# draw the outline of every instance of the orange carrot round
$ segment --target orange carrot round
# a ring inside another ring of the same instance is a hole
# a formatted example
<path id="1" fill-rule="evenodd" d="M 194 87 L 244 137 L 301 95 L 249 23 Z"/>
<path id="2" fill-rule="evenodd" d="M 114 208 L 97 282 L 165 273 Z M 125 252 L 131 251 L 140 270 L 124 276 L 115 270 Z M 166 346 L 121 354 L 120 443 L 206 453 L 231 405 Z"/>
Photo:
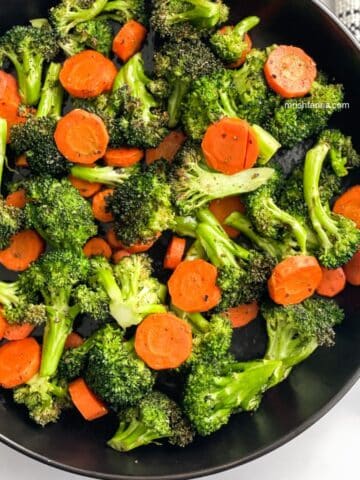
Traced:
<path id="1" fill-rule="evenodd" d="M 245 208 L 239 196 L 232 196 L 230 197 L 226 197 L 222 199 L 213 200 L 209 205 L 210 210 L 216 218 L 221 224 L 224 229 L 231 238 L 235 238 L 240 234 L 237 230 L 224 224 L 224 222 L 229 215 L 234 212 L 238 212 L 245 213 Z"/>
<path id="2" fill-rule="evenodd" d="M 103 401 L 96 396 L 94 392 L 90 389 L 82 378 L 80 378 L 70 383 L 68 390 L 72 401 L 75 406 L 84 418 L 85 420 L 92 421 L 96 419 L 100 418 L 108 414 L 108 410 L 106 406 Z"/>
<path id="3" fill-rule="evenodd" d="M 333 209 L 334 213 L 339 214 L 352 220 L 356 223 L 358 229 L 360 227 L 360 185 L 355 185 L 349 189 L 342 195 L 337 199 L 334 205 Z"/>
<path id="4" fill-rule="evenodd" d="M 78 98 L 85 98 L 96 97 L 102 93 L 110 91 L 114 82 L 117 72 L 115 65 L 106 57 L 97 51 L 91 50 L 85 50 L 69 58 L 64 63 L 60 75 L 60 81 L 65 90 L 71 95 Z"/>
<path id="5" fill-rule="evenodd" d="M 7 140 L 9 143 L 10 137 L 10 132 L 11 126 L 22 121 L 26 120 L 19 116 L 18 111 L 19 107 L 21 103 L 21 99 L 18 90 L 18 85 L 16 79 L 11 75 L 0 69 L 0 117 L 7 120 L 8 128 L 8 136 Z"/>
<path id="6" fill-rule="evenodd" d="M 123 147 L 123 148 L 112 149 L 108 149 L 105 154 L 104 159 L 106 164 L 110 166 L 119 167 L 129 167 L 139 162 L 144 156 L 144 151 L 139 148 L 127 148 Z"/>
<path id="7" fill-rule="evenodd" d="M 131 253 L 135 254 L 138 253 L 142 253 L 146 252 L 151 249 L 154 244 L 156 240 L 145 243 L 139 243 L 128 246 L 125 245 L 124 248 Z M 160 237 L 160 233 L 158 233 L 156 239 Z"/>
<path id="8" fill-rule="evenodd" d="M 202 141 L 202 149 L 208 166 L 219 172 L 230 175 L 237 173 L 245 169 L 250 168 L 255 164 L 259 153 L 258 145 L 255 136 L 252 131 L 250 136 L 250 126 L 246 121 L 236 118 L 224 118 L 209 126 Z"/>
<path id="9" fill-rule="evenodd" d="M 164 268 L 174 270 L 181 262 L 185 252 L 186 246 L 186 240 L 179 237 L 173 236 L 173 237 L 169 245 L 165 256 L 164 263 Z"/>
<path id="10" fill-rule="evenodd" d="M 221 296 L 221 292 L 219 288 L 216 284 L 217 274 L 217 269 L 211 264 L 201 259 L 187 260 L 180 263 L 171 276 L 168 282 L 168 287 L 172 302 L 177 308 L 190 313 L 205 312 L 212 309 L 219 303 Z"/>
<path id="11" fill-rule="evenodd" d="M 16 271 L 25 271 L 30 265 L 30 264 L 37 260 L 43 252 L 45 248 L 45 242 L 35 230 L 23 230 L 12 236 L 9 247 L 1 251 L 0 252 L 0 263 L 9 270 Z"/>
<path id="12" fill-rule="evenodd" d="M 0 99 L 16 99 L 20 104 L 21 100 L 18 90 L 18 85 L 17 81 L 14 76 L 0 69 Z"/>
<path id="13" fill-rule="evenodd" d="M 122 249 L 114 252 L 112 256 L 112 260 L 114 264 L 118 264 L 124 257 L 127 257 L 131 255 L 131 253 L 124 249 Z"/>
<path id="14" fill-rule="evenodd" d="M 37 374 L 40 368 L 41 356 L 41 350 L 39 345 L 34 338 L 29 337 L 21 340 L 9 342 L 0 347 L 0 386 L 8 389 L 17 387 L 29 381 L 33 376 Z"/>
<path id="15" fill-rule="evenodd" d="M 83 249 L 84 254 L 88 257 L 99 256 L 103 256 L 108 259 L 111 257 L 112 253 L 110 246 L 103 238 L 98 237 L 94 237 L 89 240 L 85 245 Z"/>
<path id="16" fill-rule="evenodd" d="M 98 116 L 81 109 L 75 109 L 68 113 L 58 121 L 54 135 L 54 138 L 58 149 L 66 159 L 72 162 L 82 164 L 91 164 L 104 156 L 109 140 L 109 136 L 105 125 L 102 119 Z"/>
<path id="17" fill-rule="evenodd" d="M 316 291 L 319 295 L 331 298 L 336 296 L 344 290 L 346 285 L 346 279 L 344 271 L 342 267 L 332 270 L 321 267 L 323 275 L 321 282 L 317 288 Z"/>
<path id="18" fill-rule="evenodd" d="M 346 277 L 347 282 L 352 285 L 355 286 L 360 286 L 360 251 L 358 251 L 350 261 L 344 266 L 344 270 Z"/>
<path id="19" fill-rule="evenodd" d="M 140 50 L 145 39 L 147 35 L 147 29 L 143 25 L 138 22 L 134 20 L 130 20 L 124 24 L 115 37 L 113 41 L 112 50 L 123 62 L 127 62 L 130 58 Z"/>
<path id="20" fill-rule="evenodd" d="M 124 247 L 123 245 L 117 237 L 115 232 L 114 228 L 110 228 L 106 233 L 106 239 L 107 241 L 113 249 L 123 249 Z"/>
<path id="21" fill-rule="evenodd" d="M 26 155 L 27 154 L 20 154 L 15 160 L 15 166 L 19 168 L 25 168 L 29 167 L 28 161 Z"/>
<path id="22" fill-rule="evenodd" d="M 256 301 L 252 303 L 240 305 L 239 306 L 228 309 L 226 313 L 230 320 L 233 328 L 238 328 L 243 327 L 250 323 L 251 321 L 255 320 L 257 316 L 259 311 L 259 307 Z"/>
<path id="23" fill-rule="evenodd" d="M 146 163 L 149 165 L 153 163 L 157 160 L 164 159 L 170 162 L 172 161 L 184 143 L 186 139 L 186 137 L 183 132 L 179 131 L 173 131 L 169 133 L 157 147 L 148 149 L 146 151 Z"/>
<path id="24" fill-rule="evenodd" d="M 106 223 L 113 221 L 113 214 L 107 211 L 107 207 L 106 198 L 113 194 L 113 189 L 105 189 L 94 196 L 92 200 L 92 208 L 93 214 L 96 219 L 101 222 Z"/>
<path id="25" fill-rule="evenodd" d="M 317 71 L 316 64 L 313 59 L 304 52 L 301 48 L 284 45 L 280 45 L 271 52 L 265 64 L 264 69 L 265 76 L 268 84 L 275 92 L 285 98 L 291 98 L 302 97 L 308 94 L 317 75 Z"/>
<path id="26" fill-rule="evenodd" d="M 7 205 L 12 206 L 19 208 L 24 208 L 27 202 L 25 189 L 21 189 L 10 194 L 6 197 L 6 201 L 5 199 Z"/>
<path id="27" fill-rule="evenodd" d="M 77 333 L 75 332 L 71 332 L 68 336 L 66 340 L 64 348 L 67 349 L 77 348 L 83 344 L 84 343 L 84 339 Z"/>
<path id="28" fill-rule="evenodd" d="M 135 349 L 138 356 L 151 368 L 155 370 L 162 370 L 176 368 L 185 362 L 191 354 L 192 348 L 192 333 L 190 325 L 185 320 L 181 319 L 170 313 L 159 313 L 150 315 L 144 319 L 142 323 L 137 328 L 135 336 Z"/>
<path id="29" fill-rule="evenodd" d="M 304 256 L 300 255 L 287 258 L 278 264 L 274 269 L 268 283 L 269 295 L 274 302 L 281 305 L 288 305 L 297 304 L 312 296 L 321 282 L 323 275 L 322 270 L 316 258 L 311 256 Z"/>
<path id="30" fill-rule="evenodd" d="M 69 175 L 68 179 L 72 184 L 79 192 L 82 197 L 86 198 L 90 198 L 100 191 L 102 187 L 103 186 L 99 183 L 94 182 L 90 182 L 80 179 L 79 179 L 71 175 Z"/>
<path id="31" fill-rule="evenodd" d="M 10 324 L 6 321 L 6 327 L 3 336 L 6 339 L 10 341 L 21 340 L 30 336 L 34 329 L 34 325 L 26 323 L 22 324 Z"/>

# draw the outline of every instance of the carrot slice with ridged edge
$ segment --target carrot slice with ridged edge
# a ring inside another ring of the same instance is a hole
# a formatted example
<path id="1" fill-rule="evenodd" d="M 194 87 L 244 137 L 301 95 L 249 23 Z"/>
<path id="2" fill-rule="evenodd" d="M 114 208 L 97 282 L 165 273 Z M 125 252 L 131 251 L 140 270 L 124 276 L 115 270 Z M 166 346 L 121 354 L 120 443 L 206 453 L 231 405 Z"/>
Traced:
<path id="1" fill-rule="evenodd" d="M 19 386 L 29 381 L 33 376 L 37 374 L 40 368 L 41 358 L 41 348 L 34 338 L 31 337 L 20 340 L 8 342 L 0 347 L 0 386 L 7 389 L 14 388 Z"/>

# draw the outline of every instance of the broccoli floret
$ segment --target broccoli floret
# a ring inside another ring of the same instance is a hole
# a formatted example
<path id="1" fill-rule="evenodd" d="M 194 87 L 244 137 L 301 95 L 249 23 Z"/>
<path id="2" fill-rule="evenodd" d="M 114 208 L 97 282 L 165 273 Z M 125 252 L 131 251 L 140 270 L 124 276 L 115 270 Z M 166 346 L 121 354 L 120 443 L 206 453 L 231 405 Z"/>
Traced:
<path id="1" fill-rule="evenodd" d="M 113 267 L 104 259 L 99 256 L 91 261 L 94 274 L 94 283 L 100 285 L 106 292 L 110 300 L 109 305 L 110 313 L 120 326 L 125 329 L 133 325 L 138 325 L 148 314 L 167 311 L 163 304 L 166 294 L 166 288 L 151 276 L 152 270 L 150 258 L 146 254 L 141 255 L 139 254 L 123 258 L 121 262 Z"/>
<path id="2" fill-rule="evenodd" d="M 144 0 L 108 0 L 105 6 L 102 11 L 102 16 L 104 17 L 123 24 L 129 20 L 134 19 L 144 24 L 147 24 L 147 15 Z"/>
<path id="3" fill-rule="evenodd" d="M 7 162 L 6 154 L 6 150 L 8 133 L 7 123 L 6 119 L 0 118 L 0 193 L 1 195 L 2 180 L 4 168 Z"/>
<path id="4" fill-rule="evenodd" d="M 124 342 L 122 331 L 118 328 L 107 325 L 95 336 L 95 340 L 89 352 L 85 377 L 86 382 L 92 390 L 111 406 L 115 411 L 138 403 L 140 399 L 150 392 L 154 384 L 154 376 L 150 369 L 138 358 L 134 350 L 134 346 L 132 341 Z"/>
<path id="5" fill-rule="evenodd" d="M 170 177 L 174 200 L 177 208 L 184 215 L 191 214 L 199 208 L 212 200 L 248 192 L 256 189 L 269 180 L 274 172 L 272 168 L 266 168 L 248 169 L 234 175 L 226 175 L 211 171 L 204 165 L 201 150 L 190 142 L 187 142 L 178 154 L 172 165 Z"/>
<path id="6" fill-rule="evenodd" d="M 354 148 L 352 142 L 352 138 L 349 136 L 345 136 L 340 130 L 325 130 L 320 136 L 320 141 L 329 145 L 330 149 L 329 154 L 332 168 L 338 177 L 342 177 L 348 175 L 348 169 L 354 168 L 360 166 L 360 156 Z"/>
<path id="7" fill-rule="evenodd" d="M 0 39 L 0 64 L 3 65 L 6 58 L 14 65 L 16 70 L 19 86 L 20 95 L 23 103 L 27 105 L 36 105 L 39 101 L 41 90 L 43 70 L 44 63 L 52 60 L 58 53 L 58 47 L 56 37 L 53 31 L 47 24 L 41 27 L 27 26 L 16 26 L 7 31 Z"/>
<path id="8" fill-rule="evenodd" d="M 115 222 L 114 228 L 118 238 L 125 246 L 129 246 L 139 243 L 145 244 L 156 240 L 161 232 L 172 227 L 174 223 L 175 215 L 173 209 L 171 197 L 171 188 L 168 182 L 166 172 L 168 166 L 166 161 L 158 161 L 150 165 L 145 171 L 137 171 L 121 184 L 117 186 L 113 194 L 107 198 L 108 209 L 113 214 Z"/>
<path id="9" fill-rule="evenodd" d="M 90 316 L 93 320 L 98 321 L 105 321 L 108 317 L 110 313 L 109 308 L 109 299 L 105 291 L 99 287 L 93 289 L 83 284 L 78 286 L 75 290 L 73 294 L 73 300 L 75 304 L 77 304 L 80 310 L 80 313 Z"/>
<path id="10" fill-rule="evenodd" d="M 129 178 L 133 174 L 139 170 L 137 166 L 120 169 L 109 166 L 104 167 L 104 166 L 87 167 L 76 165 L 72 167 L 70 172 L 72 176 L 92 183 L 96 182 L 107 185 L 116 185 L 121 184 Z"/>
<path id="11" fill-rule="evenodd" d="M 164 394 L 156 391 L 154 391 L 142 399 L 137 406 L 129 408 L 120 412 L 120 422 L 118 430 L 112 438 L 107 442 L 109 446 L 115 450 L 122 452 L 127 452 L 139 447 L 165 439 L 171 444 L 184 447 L 191 443 L 194 435 L 189 423 L 184 417 L 178 405 Z"/>
<path id="12" fill-rule="evenodd" d="M 190 86 L 191 82 L 204 75 L 208 75 L 213 73 L 220 69 L 221 65 L 209 48 L 200 39 L 191 40 L 173 41 L 165 43 L 161 48 L 159 52 L 155 53 L 155 64 L 154 68 L 156 77 L 165 78 L 169 84 L 170 92 L 168 103 L 169 127 L 172 128 L 178 124 L 180 116 L 182 102 Z"/>
<path id="13" fill-rule="evenodd" d="M 319 252 L 318 256 L 321 263 L 327 268 L 336 268 L 347 263 L 353 256 L 359 248 L 360 244 L 360 232 L 353 221 L 340 215 L 335 214 L 331 212 L 328 202 L 322 201 L 319 189 L 320 176 L 324 163 L 328 156 L 331 147 L 326 143 L 321 141 L 307 153 L 304 168 L 304 196 L 312 226 L 317 236 L 319 245 Z"/>
<path id="14" fill-rule="evenodd" d="M 297 249 L 301 254 L 307 254 L 308 250 L 307 243 L 307 229 L 298 219 L 279 207 L 277 201 L 280 192 L 284 185 L 285 180 L 280 167 L 274 166 L 275 173 L 269 181 L 255 191 L 251 192 L 244 196 L 247 214 L 250 220 L 261 235 L 277 240 L 282 238 L 283 234 L 289 232 L 292 238 L 292 242 L 295 250 Z"/>
<path id="15" fill-rule="evenodd" d="M 198 238 L 212 264 L 218 268 L 218 277 L 217 282 L 222 294 L 220 304 L 216 307 L 218 311 L 225 311 L 229 308 L 234 307 L 240 304 L 249 303 L 260 298 L 266 287 L 266 283 L 276 262 L 273 258 L 265 254 L 255 251 L 249 250 L 239 245 L 230 239 L 220 224 L 211 212 L 207 209 L 200 209 L 197 214 L 199 222 L 196 232 Z"/>
<path id="16" fill-rule="evenodd" d="M 22 209 L 9 205 L 0 196 L 0 251 L 8 247 L 10 242 L 11 237 L 21 229 L 24 223 L 24 213 Z"/>
<path id="17" fill-rule="evenodd" d="M 145 72 L 143 59 L 141 53 L 137 53 L 121 68 L 114 82 L 113 88 L 114 92 L 120 91 L 123 98 L 123 115 L 118 125 L 123 134 L 128 145 L 146 148 L 157 146 L 168 133 L 167 127 L 168 119 L 167 113 L 162 111 L 158 102 L 147 88 L 151 81 Z"/>
<path id="18" fill-rule="evenodd" d="M 72 56 L 86 49 L 90 49 L 95 50 L 106 56 L 109 56 L 111 50 L 113 38 L 113 32 L 111 24 L 104 18 L 97 18 L 78 24 L 73 31 L 58 41 L 60 46 L 67 56 Z"/>
<path id="19" fill-rule="evenodd" d="M 30 381 L 14 390 L 14 402 L 25 405 L 28 409 L 30 418 L 38 424 L 43 427 L 50 423 L 56 423 L 58 420 L 62 411 L 70 406 L 70 401 L 68 397 L 67 388 L 66 384 L 57 381 L 56 379 L 50 380 L 37 374 Z"/>
<path id="20" fill-rule="evenodd" d="M 236 26 L 232 27 L 228 26 L 218 31 L 211 36 L 210 42 L 215 52 L 218 56 L 220 58 L 228 64 L 234 63 L 240 59 L 248 48 L 248 44 L 244 39 L 245 34 L 256 26 L 260 21 L 259 17 L 251 16 L 252 17 L 247 17 L 240 21 Z"/>
<path id="21" fill-rule="evenodd" d="M 210 1 L 212 0 L 154 0 L 151 21 L 153 29 L 162 37 L 182 38 L 197 37 L 201 35 L 207 35 L 214 28 L 228 19 L 229 13 L 229 8 L 220 0 Z"/>
<path id="22" fill-rule="evenodd" d="M 90 205 L 72 185 L 68 179 L 57 180 L 44 176 L 42 177 L 35 177 L 26 182 L 25 186 L 27 195 L 30 201 L 26 204 L 25 211 L 26 219 L 28 226 L 36 229 L 50 245 L 56 248 L 82 248 L 86 241 L 97 233 L 97 228 L 94 221 Z"/>
<path id="23" fill-rule="evenodd" d="M 333 345 L 335 335 L 333 327 L 343 321 L 344 317 L 344 311 L 332 300 L 328 300 L 317 298 L 311 298 L 300 304 L 289 306 L 276 306 L 272 304 L 266 304 L 262 306 L 261 312 L 266 321 L 267 330 L 269 339 L 265 358 L 271 360 L 279 360 L 283 363 L 276 369 L 272 383 L 274 385 L 282 381 L 287 377 L 294 366 L 303 361 L 314 352 L 318 346 L 329 346 Z"/>
<path id="24" fill-rule="evenodd" d="M 226 359 L 217 363 L 196 365 L 186 381 L 184 400 L 184 409 L 192 424 L 200 435 L 206 436 L 220 429 L 223 425 L 227 424 L 231 415 L 240 411 L 253 411 L 257 409 L 260 403 L 263 392 L 269 387 L 271 378 L 281 362 L 274 360 L 264 360 L 242 363 Z"/>
<path id="25" fill-rule="evenodd" d="M 343 90 L 342 85 L 327 84 L 322 80 L 314 82 L 309 95 L 302 98 L 284 100 L 275 110 L 274 115 L 266 124 L 266 127 L 274 137 L 278 139 L 285 148 L 290 148 L 294 146 L 298 143 L 320 132 L 325 128 L 330 118 L 334 112 L 338 111 L 343 100 Z"/>

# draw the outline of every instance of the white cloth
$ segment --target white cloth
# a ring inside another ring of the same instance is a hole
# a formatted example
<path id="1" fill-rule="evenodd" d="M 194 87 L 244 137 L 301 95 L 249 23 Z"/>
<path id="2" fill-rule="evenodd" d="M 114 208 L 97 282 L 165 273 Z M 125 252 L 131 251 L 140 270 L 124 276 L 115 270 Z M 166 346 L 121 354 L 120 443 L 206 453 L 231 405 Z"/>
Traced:
<path id="1" fill-rule="evenodd" d="M 360 0 L 335 0 L 335 12 L 342 22 L 347 26 L 357 39 L 360 42 Z"/>

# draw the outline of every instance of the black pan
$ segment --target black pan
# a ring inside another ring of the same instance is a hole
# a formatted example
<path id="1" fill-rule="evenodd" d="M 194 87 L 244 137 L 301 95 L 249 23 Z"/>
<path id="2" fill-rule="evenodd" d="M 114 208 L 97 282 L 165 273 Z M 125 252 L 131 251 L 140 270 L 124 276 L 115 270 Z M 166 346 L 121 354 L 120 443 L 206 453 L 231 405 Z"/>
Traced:
<path id="1" fill-rule="evenodd" d="M 229 425 L 213 436 L 197 440 L 190 448 L 182 449 L 155 446 L 145 447 L 128 454 L 119 454 L 105 447 L 105 441 L 113 434 L 116 419 L 110 418 L 91 423 L 84 422 L 75 412 L 65 415 L 62 421 L 45 429 L 38 428 L 27 420 L 25 412 L 14 405 L 10 398 L 0 393 L 0 440 L 21 452 L 47 464 L 76 473 L 106 479 L 183 479 L 207 475 L 236 466 L 254 459 L 282 445 L 310 426 L 328 411 L 346 393 L 359 377 L 360 365 L 360 291 L 349 286 L 339 301 L 346 311 L 346 321 L 338 330 L 336 345 L 333 349 L 320 349 L 307 361 L 295 369 L 288 381 L 267 393 L 258 412 L 254 414 L 240 414 L 232 418 Z M 320 67 L 346 86 L 346 101 L 351 105 L 334 119 L 334 124 L 355 137 L 358 149 L 360 145 L 356 130 L 358 126 L 360 71 L 360 52 L 359 47 L 341 24 L 319 1 L 299 0 L 285 0 L 241 2 L 235 0 L 227 2 L 232 6 L 233 22 L 248 14 L 260 15 L 262 22 L 254 37 L 255 45 L 261 46 L 276 42 L 298 45 L 308 51 L 317 61 Z M 44 0 L 3 0 L 0 12 L 1 30 L 45 14 L 52 2 Z M 262 322 L 255 322 L 236 334 L 234 348 L 240 359 L 263 354 L 265 338 Z M 350 182 L 359 184 L 359 174 L 353 173 Z"/>

